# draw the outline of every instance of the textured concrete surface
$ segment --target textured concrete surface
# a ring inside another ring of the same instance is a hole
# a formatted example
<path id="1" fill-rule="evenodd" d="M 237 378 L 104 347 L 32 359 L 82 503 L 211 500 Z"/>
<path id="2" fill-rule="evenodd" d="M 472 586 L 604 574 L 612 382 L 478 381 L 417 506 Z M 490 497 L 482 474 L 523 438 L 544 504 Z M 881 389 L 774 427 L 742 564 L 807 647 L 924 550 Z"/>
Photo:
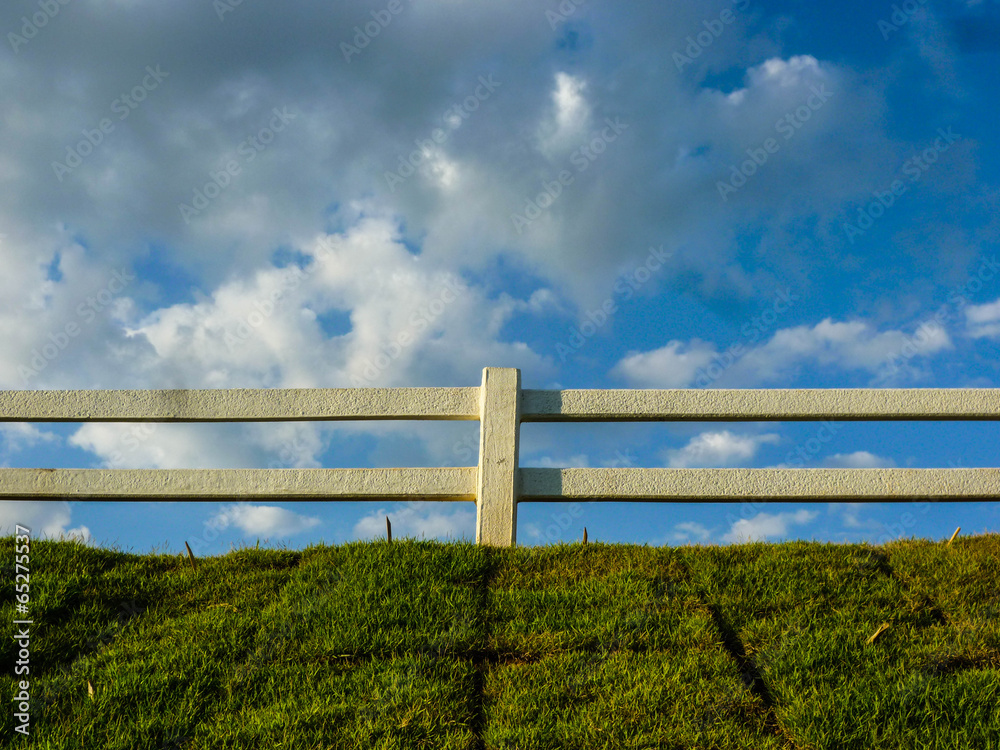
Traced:
<path id="1" fill-rule="evenodd" d="M 518 467 L 519 418 L 520 396 L 520 371 L 513 368 L 485 368 L 481 390 L 480 443 L 478 471 L 476 544 L 507 547 L 516 544 L 516 531 L 518 484 L 519 476 Z"/>
<path id="2" fill-rule="evenodd" d="M 377 499 L 383 498 L 475 501 L 477 469 L 463 468 L 333 469 L 172 469 L 166 470 L 42 469 L 0 468 L 0 499 L 69 499 L 144 500 L 208 499 L 335 500 Z"/>
<path id="3" fill-rule="evenodd" d="M 522 421 L 656 421 L 673 420 L 696 421 L 839 420 L 888 420 L 911 419 L 946 420 L 1000 420 L 1000 389 L 765 389 L 581 390 L 540 390 L 524 389 L 522 400 Z"/>
<path id="4" fill-rule="evenodd" d="M 0 421 L 41 422 L 68 421 L 124 422 L 142 421 L 155 422 L 338 420 L 369 419 L 424 419 L 477 420 L 479 416 L 479 387 L 456 388 L 274 389 L 142 390 L 0 391 Z"/>
<path id="5" fill-rule="evenodd" d="M 696 469 L 590 468 L 544 469 L 521 469 L 521 500 L 569 500 L 592 499 L 640 501 L 669 501 L 686 502 L 694 500 L 716 501 L 758 499 L 830 502 L 859 500 L 878 501 L 910 501 L 918 499 L 953 500 L 979 500 L 1000 499 L 1000 468 L 957 469 Z"/>
<path id="6" fill-rule="evenodd" d="M 0 421 L 252 421 L 362 419 L 479 419 L 480 396 L 478 387 L 454 388 L 274 389 L 0 391 Z M 522 390 L 521 421 L 579 421 L 704 420 L 746 421 L 822 419 L 857 420 L 914 419 L 951 420 L 1000 420 L 1000 389 L 785 389 L 709 390 L 693 389 L 655 390 L 529 390 Z"/>

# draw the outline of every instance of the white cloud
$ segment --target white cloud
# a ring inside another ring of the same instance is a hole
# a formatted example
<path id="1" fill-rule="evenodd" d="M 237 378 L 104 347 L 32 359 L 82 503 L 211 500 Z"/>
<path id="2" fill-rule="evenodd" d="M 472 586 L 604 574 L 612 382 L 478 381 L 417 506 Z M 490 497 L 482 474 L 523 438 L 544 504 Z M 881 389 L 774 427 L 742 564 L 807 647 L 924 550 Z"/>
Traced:
<path id="1" fill-rule="evenodd" d="M 780 443 L 780 438 L 777 434 L 771 433 L 760 435 L 736 435 L 727 430 L 719 432 L 706 432 L 697 436 L 681 449 L 667 449 L 663 454 L 668 466 L 672 468 L 732 466 L 746 462 L 752 459 L 761 445 Z"/>
<path id="2" fill-rule="evenodd" d="M 31 538 L 73 538 L 88 544 L 93 543 L 90 530 L 85 526 L 67 528 L 71 521 L 72 512 L 70 503 L 63 501 L 0 501 L 0 535 L 6 536 L 15 534 L 16 525 L 29 528 Z"/>
<path id="3" fill-rule="evenodd" d="M 547 369 L 541 358 L 520 342 L 502 343 L 497 339 L 509 313 L 519 307 L 508 298 L 490 302 L 482 289 L 466 284 L 456 273 L 437 268 L 407 251 L 394 225 L 385 219 L 362 219 L 350 231 L 302 243 L 301 250 L 314 260 L 302 270 L 271 267 L 259 270 L 249 281 L 229 281 L 201 303 L 176 305 L 156 312 L 130 330 L 130 335 L 148 340 L 157 354 L 149 368 L 155 373 L 160 362 L 182 368 L 186 376 L 213 388 L 240 382 L 265 386 L 302 387 L 386 385 L 415 385 L 425 380 L 440 386 L 460 372 L 470 382 L 478 382 L 484 362 L 504 361 L 534 370 Z M 349 316 L 350 330 L 332 338 L 323 334 L 316 316 L 331 313 Z M 535 293 L 525 306 L 541 305 L 546 296 Z"/>
<path id="4" fill-rule="evenodd" d="M 537 524 L 529 523 L 525 523 L 523 528 L 524 534 L 532 539 L 537 539 L 541 537 L 542 533 L 540 528 Z"/>
<path id="5" fill-rule="evenodd" d="M 90 422 L 82 424 L 68 439 L 69 444 L 93 453 L 101 458 L 106 468 L 149 468 L 164 469 L 187 468 L 241 468 L 254 466 L 255 454 L 242 434 L 248 429 L 240 424 L 178 424 L 140 423 L 125 425 L 113 423 Z"/>
<path id="6" fill-rule="evenodd" d="M 971 305 L 965 308 L 966 321 L 968 334 L 974 338 L 988 337 L 993 338 L 1000 338 L 1000 299 L 993 302 L 980 305 Z"/>
<path id="7" fill-rule="evenodd" d="M 319 33 L 318 28 L 349 30 L 364 22 L 364 12 L 348 4 L 283 9 L 280 13 L 234 9 L 238 33 L 213 42 L 223 54 L 209 61 L 201 54 L 213 30 L 194 14 L 169 8 L 149 27 L 113 16 L 107 3 L 73 29 L 52 23 L 43 32 L 53 54 L 29 66 L 26 53 L 5 60 L 0 73 L 9 101 L 0 161 L 0 180 L 9 196 L 0 225 L 48 227 L 61 218 L 102 257 L 131 261 L 157 237 L 174 261 L 207 289 L 220 289 L 235 268 L 259 269 L 287 239 L 343 224 L 342 206 L 368 195 L 379 210 L 404 218 L 409 240 L 419 239 L 426 259 L 487 269 L 500 252 L 521 259 L 578 299 L 598 286 L 602 297 L 625 255 L 644 253 L 651 236 L 674 247 L 690 242 L 693 250 L 676 261 L 705 273 L 704 292 L 735 267 L 731 231 L 748 225 L 745 213 L 721 205 L 715 185 L 757 134 L 773 134 L 775 120 L 802 105 L 812 86 L 827 84 L 836 95 L 797 135 L 796 148 L 781 151 L 782 164 L 804 169 L 770 169 L 741 193 L 750 206 L 768 205 L 794 188 L 801 198 L 840 207 L 847 198 L 870 195 L 865 176 L 885 174 L 898 149 L 885 138 L 884 81 L 850 76 L 851 69 L 807 55 L 784 57 L 779 44 L 754 30 L 740 14 L 697 64 L 713 71 L 746 69 L 740 97 L 691 83 L 704 77 L 676 69 L 671 53 L 704 26 L 706 8 L 681 3 L 647 12 L 609 13 L 589 27 L 591 10 L 581 6 L 573 12 L 582 34 L 599 34 L 601 53 L 569 62 L 530 1 L 510 0 L 455 13 L 451 3 L 431 3 L 394 17 L 391 33 L 398 43 L 379 37 L 346 66 L 338 39 Z M 631 114 L 630 130 L 553 205 L 537 236 L 517 236 L 508 217 L 568 163 L 540 163 L 536 140 L 556 151 L 580 147 L 605 118 Z M 44 166 L 61 157 L 107 109 L 108 92 L 130 91 L 144 76 L 135 49 L 162 63 L 169 76 L 62 184 Z M 464 123 L 428 165 L 432 180 L 413 179 L 391 192 L 383 176 L 437 128 L 452 129 L 457 117 Z M 197 218 L 186 223 L 177 207 L 234 158 L 242 169 Z M 286 106 L 296 116 L 252 162 L 240 158 L 238 147 L 270 121 L 272 109 Z M 462 118 L 453 109 L 476 92 L 480 76 L 523 70 Z M 643 76 L 614 75 L 605 62 L 629 55 L 657 71 L 655 87 Z M 245 43 L 264 32 L 297 41 L 280 55 Z M 81 42 L 111 22 L 125 24 L 98 53 Z M 702 154 L 682 164 L 677 153 Z M 50 256 L 49 248 L 35 244 L 33 253 Z"/>
<path id="8" fill-rule="evenodd" d="M 925 356 L 952 347 L 951 341 L 944 329 L 936 326 L 922 328 L 922 335 L 909 336 L 898 330 L 878 332 L 864 321 L 836 322 L 828 318 L 810 328 L 803 326 L 781 330 L 765 345 L 747 355 L 745 364 L 762 375 L 777 374 L 779 370 L 806 359 L 821 365 L 831 365 L 846 369 L 864 369 L 875 373 L 883 367 L 890 355 L 903 353 L 908 342 L 916 352 Z"/>
<path id="9" fill-rule="evenodd" d="M 867 529 L 871 531 L 881 531 L 884 527 L 882 523 L 873 519 L 867 519 L 863 520 L 859 518 L 860 512 L 864 510 L 867 504 L 865 503 L 828 503 L 828 513 L 833 514 L 839 513 L 844 526 L 851 529 Z"/>
<path id="10" fill-rule="evenodd" d="M 738 341 L 743 350 L 734 355 L 730 350 L 720 353 L 715 345 L 694 338 L 688 345 L 676 340 L 659 349 L 639 353 L 631 352 L 613 368 L 612 373 L 623 377 L 632 385 L 643 387 L 680 388 L 695 385 L 713 387 L 743 387 L 764 382 L 786 379 L 798 367 L 805 364 L 849 370 L 866 370 L 874 375 L 886 372 L 895 360 L 905 363 L 915 357 L 926 357 L 954 347 L 947 332 L 939 326 L 924 325 L 911 335 L 899 330 L 877 331 L 865 321 L 837 322 L 827 318 L 813 326 L 802 325 L 778 330 L 770 340 L 756 347 L 749 347 Z"/>
<path id="11" fill-rule="evenodd" d="M 675 544 L 686 544 L 693 540 L 700 542 L 705 542 L 711 537 L 711 531 L 702 525 L 696 522 L 683 522 L 674 525 L 675 530 L 671 535 L 670 540 Z"/>
<path id="12" fill-rule="evenodd" d="M 83 378 L 99 382 L 102 374 L 114 360 L 114 349 L 122 341 L 121 318 L 130 303 L 127 294 L 134 279 L 127 269 L 102 267 L 64 226 L 42 236 L 19 236 L 0 239 L 0 263 L 5 271 L 0 280 L 0 329 L 3 333 L 4 358 L 0 358 L 0 387 L 26 389 L 78 386 Z"/>
<path id="13" fill-rule="evenodd" d="M 484 367 L 499 364 L 522 368 L 526 376 L 550 374 L 552 366 L 521 341 L 501 341 L 501 332 L 511 314 L 544 315 L 556 303 L 550 290 L 538 288 L 524 301 L 505 294 L 490 300 L 483 288 L 465 283 L 458 275 L 410 254 L 391 221 L 368 217 L 346 232 L 302 243 L 300 250 L 313 260 L 303 268 L 268 266 L 229 281 L 199 301 L 161 307 L 126 328 L 130 377 L 140 377 L 148 387 L 190 388 L 271 387 L 305 388 L 366 386 L 477 385 Z M 99 455 L 108 467 L 202 468 L 251 466 L 272 460 L 275 453 L 286 453 L 283 464 L 313 468 L 324 445 L 317 425 L 152 425 L 128 427 L 91 422 L 80 427 L 69 443 Z M 377 434 L 411 434 L 414 428 L 403 421 L 346 423 L 340 428 Z M 330 334 L 322 330 L 320 316 L 341 315 L 350 328 Z M 432 446 L 440 455 L 443 442 Z"/>
<path id="14" fill-rule="evenodd" d="M 824 458 L 820 465 L 827 468 L 889 468 L 895 466 L 895 462 L 891 459 L 878 456 L 867 451 L 857 451 L 849 454 L 835 454 Z"/>
<path id="15" fill-rule="evenodd" d="M 442 503 L 426 503 L 415 502 L 406 504 L 391 512 L 381 508 L 364 517 L 355 524 L 353 531 L 357 538 L 370 539 L 385 536 L 386 531 L 385 518 L 389 518 L 394 539 L 408 537 L 437 539 L 442 541 L 453 540 L 462 537 L 475 537 L 476 511 L 462 508 L 446 512 L 436 511 L 434 507 L 441 507 Z"/>
<path id="16" fill-rule="evenodd" d="M 676 340 L 670 341 L 666 346 L 647 352 L 629 352 L 627 356 L 616 364 L 611 373 L 626 380 L 637 387 L 658 388 L 685 388 L 695 381 L 698 371 L 707 367 L 712 361 L 716 351 L 714 345 L 696 339 L 686 344 Z"/>
<path id="17" fill-rule="evenodd" d="M 803 525 L 812 522 L 818 515 L 817 511 L 798 510 L 800 511 L 774 514 L 760 513 L 751 519 L 740 519 L 733 523 L 729 532 L 722 537 L 723 542 L 728 544 L 752 541 L 761 541 L 786 536 L 789 528 L 792 524 Z"/>
<path id="18" fill-rule="evenodd" d="M 759 65 L 748 70 L 747 77 L 753 86 L 764 86 L 773 85 L 779 88 L 788 88 L 800 86 L 804 82 L 811 81 L 822 77 L 820 62 L 814 57 L 809 55 L 792 56 L 787 61 L 780 58 L 772 58 Z"/>
<path id="19" fill-rule="evenodd" d="M 17 452 L 26 447 L 32 447 L 42 442 L 50 443 L 59 441 L 59 436 L 50 432 L 43 432 L 33 424 L 12 422 L 13 423 L 0 423 L 0 437 L 3 441 L 4 449 L 8 452 Z"/>
<path id="20" fill-rule="evenodd" d="M 222 531 L 232 525 L 238 528 L 247 535 L 273 537 L 285 537 L 297 534 L 322 524 L 318 517 L 307 517 L 281 507 L 241 504 L 226 506 L 208 521 L 207 525 Z"/>
<path id="21" fill-rule="evenodd" d="M 557 72 L 555 78 L 555 88 L 552 93 L 552 101 L 553 111 L 540 128 L 539 135 L 542 153 L 553 156 L 579 145 L 587 135 L 589 126 L 591 109 L 584 94 L 587 88 L 587 81 L 564 72 Z"/>

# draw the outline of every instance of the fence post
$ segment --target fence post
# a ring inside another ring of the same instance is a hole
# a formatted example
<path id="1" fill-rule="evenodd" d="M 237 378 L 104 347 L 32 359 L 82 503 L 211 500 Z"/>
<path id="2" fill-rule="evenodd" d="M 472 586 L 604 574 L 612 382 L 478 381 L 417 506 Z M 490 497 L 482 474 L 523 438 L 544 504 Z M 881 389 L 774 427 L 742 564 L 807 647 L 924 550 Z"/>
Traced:
<path id="1" fill-rule="evenodd" d="M 480 439 L 477 490 L 477 512 L 476 543 L 500 547 L 516 546 L 516 521 L 519 490 L 518 449 L 521 392 L 519 368 L 484 368 L 480 397 Z"/>

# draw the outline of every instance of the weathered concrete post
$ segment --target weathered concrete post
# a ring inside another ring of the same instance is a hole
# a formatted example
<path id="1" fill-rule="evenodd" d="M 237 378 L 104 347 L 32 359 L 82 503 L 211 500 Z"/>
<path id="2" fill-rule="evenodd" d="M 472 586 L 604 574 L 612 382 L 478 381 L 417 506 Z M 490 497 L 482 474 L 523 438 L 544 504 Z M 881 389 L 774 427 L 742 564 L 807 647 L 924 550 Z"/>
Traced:
<path id="1" fill-rule="evenodd" d="M 521 392 L 519 370 L 515 368 L 484 368 L 480 397 L 480 440 L 477 491 L 477 515 L 476 544 L 504 547 L 516 546 L 517 503 L 519 492 L 518 452 Z"/>

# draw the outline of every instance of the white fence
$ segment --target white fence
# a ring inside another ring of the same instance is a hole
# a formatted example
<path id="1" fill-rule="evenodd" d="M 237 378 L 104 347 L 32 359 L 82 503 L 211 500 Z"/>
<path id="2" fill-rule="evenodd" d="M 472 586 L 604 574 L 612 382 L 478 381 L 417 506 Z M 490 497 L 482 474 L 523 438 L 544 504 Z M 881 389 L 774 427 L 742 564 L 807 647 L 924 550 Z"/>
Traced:
<path id="1" fill-rule="evenodd" d="M 485 368 L 481 387 L 435 388 L 268 389 L 113 391 L 0 391 L 0 422 L 247 422 L 415 419 L 481 421 L 478 468 L 158 470 L 0 468 L 0 499 L 188 500 L 432 500 L 477 502 L 477 543 L 501 547 L 516 544 L 517 503 L 536 501 L 732 502 L 741 500 L 811 502 L 868 501 L 967 501 L 1000 499 L 1000 468 L 948 469 L 784 469 L 518 468 L 518 446 L 520 423 L 550 421 L 606 421 L 1000 420 L 1000 389 L 521 390 L 519 369 Z"/>

